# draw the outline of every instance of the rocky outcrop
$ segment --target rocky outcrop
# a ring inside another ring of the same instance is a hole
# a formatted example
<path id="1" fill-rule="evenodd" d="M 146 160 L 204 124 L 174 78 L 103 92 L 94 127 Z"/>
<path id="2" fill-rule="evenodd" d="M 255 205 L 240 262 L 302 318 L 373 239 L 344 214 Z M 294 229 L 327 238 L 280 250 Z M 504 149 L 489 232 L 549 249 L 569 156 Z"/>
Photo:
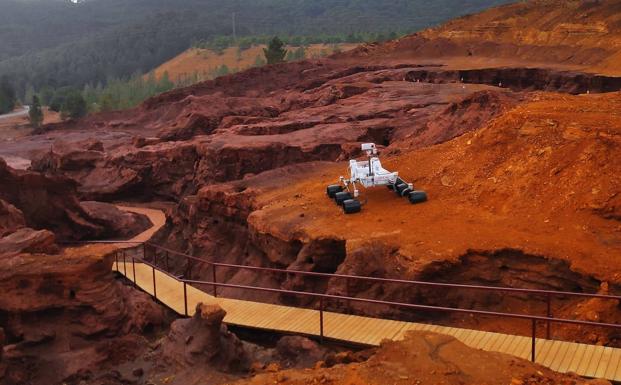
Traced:
<path id="1" fill-rule="evenodd" d="M 80 372 L 97 369 L 113 358 L 117 360 L 118 346 L 134 340 L 128 352 L 139 351 L 145 342 L 133 333 L 151 330 L 164 322 L 164 311 L 145 294 L 132 290 L 128 290 L 115 280 L 111 271 L 112 256 L 109 248 L 94 246 L 82 248 L 65 249 L 58 255 L 38 254 L 21 254 L 0 258 L 0 325 L 7 337 L 2 362 L 8 362 L 8 377 L 31 383 L 57 383 Z M 28 369 L 34 366 L 45 369 L 34 371 Z"/>
<path id="2" fill-rule="evenodd" d="M 104 230 L 91 220 L 80 205 L 75 194 L 75 184 L 66 178 L 58 176 L 49 177 L 41 174 L 27 171 L 12 170 L 4 161 L 0 159 L 0 199 L 10 204 L 22 212 L 26 225 L 35 229 L 47 229 L 52 231 L 61 239 L 78 239 L 86 237 L 95 237 Z"/>
<path id="3" fill-rule="evenodd" d="M 169 333 L 162 343 L 161 348 L 161 353 L 165 360 L 174 362 L 178 365 L 184 366 L 207 365 L 226 371 L 236 371 L 247 370 L 250 366 L 250 358 L 244 347 L 243 343 L 222 324 L 226 312 L 217 305 L 210 305 L 198 303 L 194 317 L 187 319 L 181 319 L 173 322 Z"/>
<path id="4" fill-rule="evenodd" d="M 0 236 L 5 236 L 22 227 L 28 227 L 38 230 L 50 230 L 60 240 L 64 241 L 113 237 L 128 238 L 146 229 L 150 224 L 147 218 L 141 215 L 123 212 L 109 204 L 93 202 L 80 203 L 77 198 L 76 183 L 62 176 L 47 176 L 36 172 L 13 170 L 0 158 Z M 40 237 L 43 233 L 30 232 L 27 238 L 24 231 L 7 240 L 7 244 L 17 244 L 29 237 Z"/>
<path id="5" fill-rule="evenodd" d="M 22 253 L 32 253 L 55 254 L 60 250 L 56 242 L 55 234 L 47 230 L 34 230 L 30 228 L 21 228 L 13 232 L 0 238 L 0 257 Z"/>

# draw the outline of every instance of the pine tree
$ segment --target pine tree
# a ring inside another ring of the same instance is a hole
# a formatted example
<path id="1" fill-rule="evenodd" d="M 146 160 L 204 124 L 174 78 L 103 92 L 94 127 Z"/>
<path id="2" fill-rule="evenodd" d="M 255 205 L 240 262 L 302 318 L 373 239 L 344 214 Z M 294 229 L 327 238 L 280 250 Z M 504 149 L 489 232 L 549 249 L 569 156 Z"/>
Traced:
<path id="1" fill-rule="evenodd" d="M 75 90 L 71 90 L 67 95 L 61 109 L 61 117 L 65 118 L 68 117 L 76 119 L 85 116 L 87 112 L 87 107 L 86 102 L 79 91 Z"/>
<path id="2" fill-rule="evenodd" d="M 0 114 L 10 112 L 15 108 L 16 100 L 17 102 L 15 91 L 11 84 L 9 83 L 8 78 L 4 77 L 0 81 Z"/>
<path id="3" fill-rule="evenodd" d="M 31 124 L 35 129 L 40 127 L 43 121 L 44 117 L 41 107 L 39 99 L 37 95 L 33 95 L 31 104 L 29 112 L 29 119 Z"/>
<path id="4" fill-rule="evenodd" d="M 284 49 L 284 44 L 278 37 L 274 37 L 270 42 L 267 48 L 264 49 L 264 54 L 268 65 L 269 64 L 274 64 L 283 62 L 287 53 L 287 49 Z"/>

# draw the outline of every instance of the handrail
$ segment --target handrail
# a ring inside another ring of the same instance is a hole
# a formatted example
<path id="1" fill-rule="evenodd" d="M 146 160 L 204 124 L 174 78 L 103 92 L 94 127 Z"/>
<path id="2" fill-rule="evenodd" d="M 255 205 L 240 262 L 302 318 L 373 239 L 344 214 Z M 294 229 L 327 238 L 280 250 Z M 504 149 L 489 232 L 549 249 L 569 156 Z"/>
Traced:
<path id="1" fill-rule="evenodd" d="M 424 305 L 390 301 L 378 300 L 320 293 L 271 288 L 234 284 L 219 283 L 210 281 L 179 279 L 179 281 L 190 284 L 196 284 L 215 285 L 221 287 L 225 287 L 278 293 L 282 294 L 306 296 L 315 298 L 334 299 L 394 306 L 423 310 L 472 314 L 520 319 L 583 325 L 621 329 L 621 324 L 598 323 L 597 322 L 540 316 L 480 310 L 446 307 L 431 305 Z"/>
<path id="2" fill-rule="evenodd" d="M 617 300 L 621 301 L 621 296 L 593 293 L 584 293 L 536 289 L 516 288 L 496 286 L 457 284 L 412 280 L 397 279 L 330 273 L 325 273 L 283 269 L 242 265 L 222 263 L 210 261 L 202 258 L 196 257 L 161 246 L 147 241 L 146 244 L 152 247 L 193 260 L 201 262 L 213 266 L 270 272 L 330 278 L 352 279 L 387 283 L 408 284 L 424 286 L 464 289 L 483 290 L 503 292 L 513 292 L 527 294 L 554 295 L 559 297 L 564 296 L 568 296 L 592 298 Z"/>
<path id="3" fill-rule="evenodd" d="M 319 299 L 320 327 L 320 339 L 324 339 L 324 301 L 329 299 L 392 306 L 429 311 L 436 311 L 452 313 L 469 314 L 526 320 L 531 320 L 531 361 L 535 362 L 536 332 L 536 321 L 546 322 L 548 326 L 548 340 L 550 323 L 555 323 L 579 325 L 617 329 L 621 329 L 621 324 L 616 324 L 551 317 L 548 303 L 548 315 L 544 316 L 491 311 L 418 304 L 362 298 L 330 294 L 244 285 L 217 282 L 214 268 L 214 281 L 205 281 L 178 277 L 157 266 L 157 262 L 151 263 L 140 257 L 131 256 L 132 261 L 134 284 L 137 285 L 135 269 L 136 260 L 152 268 L 153 280 L 153 295 L 157 299 L 155 270 L 183 283 L 184 305 L 185 313 L 188 317 L 187 285 L 210 285 L 214 287 L 214 296 L 217 296 L 217 288 L 220 287 L 277 293 L 281 294 L 303 296 Z M 198 260 L 204 260 L 149 243 L 150 246 L 157 247 L 167 252 L 167 257 L 170 252 Z M 123 249 L 123 260 L 126 278 L 127 270 L 126 253 Z M 220 265 L 227 266 L 229 264 L 219 264 L 206 261 L 215 267 Z M 143 243 L 143 256 L 146 257 L 146 243 Z M 119 269 L 118 250 L 116 255 L 117 269 Z M 270 270 L 290 272 L 286 270 L 269 268 Z M 367 278 L 369 277 L 350 276 L 354 278 Z M 263 270 L 268 268 L 257 268 L 257 270 Z M 239 265 L 229 265 L 235 268 Z M 408 284 L 413 281 L 404 281 Z M 460 285 L 468 287 L 470 285 Z M 324 275 L 326 273 L 318 273 Z"/>

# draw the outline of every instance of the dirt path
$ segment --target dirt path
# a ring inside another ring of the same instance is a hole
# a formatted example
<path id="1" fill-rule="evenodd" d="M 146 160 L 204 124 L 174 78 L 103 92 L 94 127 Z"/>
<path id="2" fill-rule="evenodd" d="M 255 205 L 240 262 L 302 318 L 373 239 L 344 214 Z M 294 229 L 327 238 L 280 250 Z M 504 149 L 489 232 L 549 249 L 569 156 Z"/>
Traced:
<path id="1" fill-rule="evenodd" d="M 29 106 L 24 106 L 21 110 L 12 112 L 10 113 L 0 115 L 0 120 L 7 119 L 24 116 L 28 115 L 30 108 Z"/>
<path id="2" fill-rule="evenodd" d="M 122 248 L 132 247 L 135 245 L 128 245 L 127 242 L 136 243 L 142 243 L 150 240 L 155 233 L 165 225 L 166 221 L 166 216 L 162 210 L 139 207 L 116 205 L 117 208 L 123 211 L 135 213 L 144 215 L 148 217 L 152 224 L 150 228 L 146 230 L 127 241 L 122 244 L 117 244 Z"/>

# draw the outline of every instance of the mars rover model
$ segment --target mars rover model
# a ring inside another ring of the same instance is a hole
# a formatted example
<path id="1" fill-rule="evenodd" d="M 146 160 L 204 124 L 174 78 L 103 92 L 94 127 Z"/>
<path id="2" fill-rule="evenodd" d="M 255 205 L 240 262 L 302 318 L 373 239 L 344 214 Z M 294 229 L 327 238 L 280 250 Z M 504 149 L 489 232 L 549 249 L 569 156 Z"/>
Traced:
<path id="1" fill-rule="evenodd" d="M 365 188 L 380 186 L 385 186 L 401 197 L 407 197 L 409 201 L 413 204 L 424 202 L 427 200 L 427 194 L 423 191 L 414 190 L 413 184 L 406 182 L 398 176 L 398 172 L 391 172 L 383 168 L 377 154 L 378 154 L 375 143 L 366 143 L 361 145 L 362 151 L 366 153 L 368 160 L 364 161 L 349 160 L 350 179 L 345 179 L 342 175 L 340 178 L 340 184 L 331 185 L 327 187 L 327 196 L 334 199 L 337 205 L 341 205 L 346 214 L 353 214 L 361 211 L 362 203 L 359 198 L 360 194 L 357 184 Z"/>

